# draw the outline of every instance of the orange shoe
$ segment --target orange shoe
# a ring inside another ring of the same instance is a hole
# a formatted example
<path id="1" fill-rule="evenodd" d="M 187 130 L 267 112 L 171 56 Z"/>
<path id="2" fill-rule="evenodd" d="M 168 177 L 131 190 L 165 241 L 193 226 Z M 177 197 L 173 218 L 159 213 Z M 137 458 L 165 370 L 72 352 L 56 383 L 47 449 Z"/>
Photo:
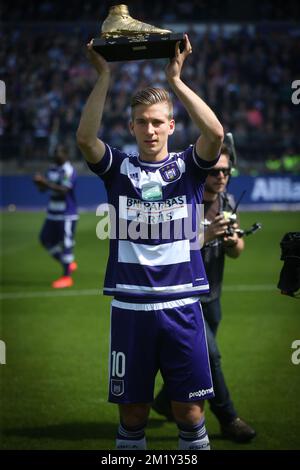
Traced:
<path id="1" fill-rule="evenodd" d="M 61 277 L 52 283 L 52 287 L 55 288 L 64 288 L 71 287 L 73 284 L 73 279 L 69 276 L 63 276 Z"/>
<path id="2" fill-rule="evenodd" d="M 70 263 L 69 268 L 69 272 L 71 273 L 77 270 L 78 268 L 78 264 L 74 261 Z"/>

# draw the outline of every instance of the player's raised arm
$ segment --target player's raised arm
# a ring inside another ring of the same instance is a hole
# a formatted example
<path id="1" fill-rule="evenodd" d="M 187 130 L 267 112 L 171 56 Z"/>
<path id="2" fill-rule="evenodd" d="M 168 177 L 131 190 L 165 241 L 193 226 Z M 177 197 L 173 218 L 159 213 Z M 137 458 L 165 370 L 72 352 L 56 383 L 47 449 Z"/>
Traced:
<path id="1" fill-rule="evenodd" d="M 213 160 L 217 157 L 224 137 L 223 127 L 210 107 L 181 80 L 181 71 L 185 60 L 192 51 L 192 47 L 187 35 L 185 35 L 185 49 L 180 53 L 179 42 L 176 45 L 175 56 L 166 67 L 166 74 L 169 84 L 188 112 L 195 125 L 199 128 L 201 135 L 198 139 L 196 145 L 196 151 L 200 158 L 208 161 Z"/>
<path id="2" fill-rule="evenodd" d="M 105 145 L 97 136 L 101 123 L 105 101 L 109 85 L 110 75 L 110 70 L 108 64 L 105 59 L 95 52 L 92 47 L 92 41 L 87 45 L 88 53 L 88 57 L 91 63 L 94 67 L 99 75 L 96 83 L 87 101 L 82 113 L 76 136 L 78 145 L 87 161 L 91 163 L 98 163 L 103 157 L 105 153 Z"/>

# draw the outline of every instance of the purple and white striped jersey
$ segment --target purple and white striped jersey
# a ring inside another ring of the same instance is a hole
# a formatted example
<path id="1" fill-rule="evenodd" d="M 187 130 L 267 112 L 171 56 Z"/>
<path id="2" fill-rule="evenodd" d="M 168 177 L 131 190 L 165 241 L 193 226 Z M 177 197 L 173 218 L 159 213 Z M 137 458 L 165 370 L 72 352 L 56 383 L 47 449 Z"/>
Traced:
<path id="1" fill-rule="evenodd" d="M 74 220 L 78 220 L 77 210 L 77 206 L 74 188 L 76 183 L 77 175 L 75 170 L 71 163 L 68 161 L 61 165 L 53 165 L 48 169 L 46 177 L 51 182 L 69 188 L 69 190 L 66 195 L 54 190 L 50 190 L 50 198 L 47 209 L 47 218 L 51 220 L 66 220 L 64 219 Z"/>
<path id="2" fill-rule="evenodd" d="M 123 300 L 148 301 L 184 298 L 208 292 L 209 288 L 199 246 L 196 208 L 202 201 L 206 170 L 216 164 L 217 160 L 210 162 L 201 159 L 196 155 L 193 145 L 183 152 L 169 154 L 164 160 L 157 163 L 144 162 L 137 156 L 129 155 L 107 145 L 103 159 L 97 164 L 88 164 L 91 170 L 97 174 L 104 182 L 108 197 L 111 213 L 115 212 L 117 224 L 110 238 L 110 252 L 107 267 L 104 289 L 104 294 L 114 296 Z"/>

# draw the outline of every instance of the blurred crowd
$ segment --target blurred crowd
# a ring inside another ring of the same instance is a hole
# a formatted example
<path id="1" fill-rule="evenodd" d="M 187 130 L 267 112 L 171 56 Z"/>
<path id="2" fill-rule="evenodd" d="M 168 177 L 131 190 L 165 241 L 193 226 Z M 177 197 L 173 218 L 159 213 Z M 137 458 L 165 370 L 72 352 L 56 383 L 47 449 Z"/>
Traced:
<path id="1" fill-rule="evenodd" d="M 143 21 L 153 20 L 162 22 L 201 21 L 250 21 L 265 20 L 280 21 L 285 20 L 295 22 L 300 15 L 300 6 L 298 0 L 246 0 L 242 2 L 235 0 L 152 0 L 151 2 L 143 0 L 127 0 L 123 2 L 128 5 L 131 15 Z M 63 2 L 59 0 L 15 0 L 11 2 L 2 2 L 0 12 L 4 21 L 90 21 L 99 18 L 105 17 L 111 5 L 122 3 L 121 1 L 105 0 L 72 0 L 72 2 Z"/>
<path id="2" fill-rule="evenodd" d="M 193 53 L 186 62 L 183 79 L 210 104 L 224 126 L 225 130 L 234 133 L 238 153 L 247 168 L 251 168 L 251 163 L 280 160 L 283 155 L 300 155 L 299 135 L 300 107 L 292 103 L 292 82 L 300 77 L 300 41 L 295 28 L 250 27 L 242 26 L 231 31 L 224 26 L 217 30 L 208 25 L 203 32 L 190 23 L 188 32 L 193 46 Z M 99 32 L 100 23 L 89 22 L 49 23 L 36 22 L 36 25 L 15 22 L 13 27 L 5 24 L 0 37 L 2 45 L 0 56 L 0 77 L 5 81 L 7 89 L 7 104 L 1 107 L 0 124 L 0 147 L 2 158 L 7 159 L 18 158 L 20 166 L 25 165 L 32 160 L 44 159 L 53 154 L 56 144 L 61 140 L 69 145 L 73 158 L 80 158 L 75 139 L 75 135 L 83 105 L 97 76 L 85 57 L 84 43 Z M 164 73 L 165 60 L 112 63 L 112 82 L 106 106 L 101 138 L 117 147 L 131 149 L 133 142 L 126 125 L 129 115 L 129 99 L 134 91 L 150 84 L 157 86 L 167 86 Z M 170 142 L 172 152 L 195 142 L 197 132 L 180 103 L 175 99 L 175 114 L 177 130 Z M 84 4 L 95 5 L 90 0 Z M 37 2 L 26 2 L 29 6 Z"/>

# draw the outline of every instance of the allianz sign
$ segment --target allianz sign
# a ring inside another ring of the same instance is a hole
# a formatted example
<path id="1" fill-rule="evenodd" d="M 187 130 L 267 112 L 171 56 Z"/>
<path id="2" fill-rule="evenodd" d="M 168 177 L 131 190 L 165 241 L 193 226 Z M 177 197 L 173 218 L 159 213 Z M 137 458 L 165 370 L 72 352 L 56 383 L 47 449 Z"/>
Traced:
<path id="1" fill-rule="evenodd" d="M 254 183 L 251 195 L 251 201 L 255 202 L 258 201 L 264 201 L 268 202 L 275 201 L 296 202 L 300 202 L 300 181 L 294 181 L 288 177 L 278 177 L 274 178 L 270 177 L 258 177 L 254 179 Z"/>

